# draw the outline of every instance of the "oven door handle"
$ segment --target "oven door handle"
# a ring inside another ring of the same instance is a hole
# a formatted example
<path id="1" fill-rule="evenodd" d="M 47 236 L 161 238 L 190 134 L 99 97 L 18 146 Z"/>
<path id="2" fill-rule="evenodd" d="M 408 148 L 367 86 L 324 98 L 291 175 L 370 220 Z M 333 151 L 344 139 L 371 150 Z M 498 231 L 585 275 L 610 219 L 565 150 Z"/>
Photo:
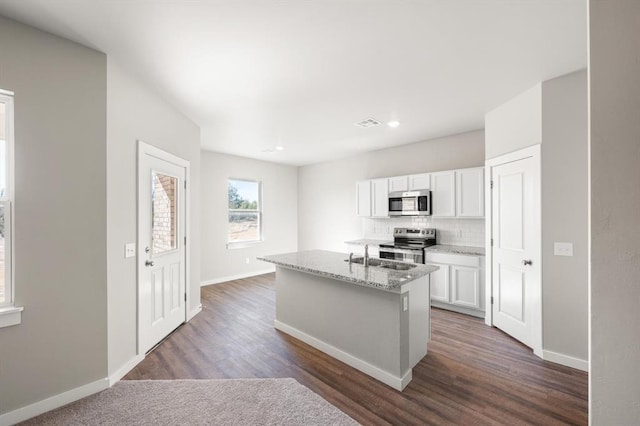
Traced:
<path id="1" fill-rule="evenodd" d="M 390 248 L 384 247 L 380 247 L 379 251 L 382 252 L 386 252 L 402 254 L 415 255 L 423 255 L 423 250 L 421 249 L 412 250 L 404 249 Z"/>

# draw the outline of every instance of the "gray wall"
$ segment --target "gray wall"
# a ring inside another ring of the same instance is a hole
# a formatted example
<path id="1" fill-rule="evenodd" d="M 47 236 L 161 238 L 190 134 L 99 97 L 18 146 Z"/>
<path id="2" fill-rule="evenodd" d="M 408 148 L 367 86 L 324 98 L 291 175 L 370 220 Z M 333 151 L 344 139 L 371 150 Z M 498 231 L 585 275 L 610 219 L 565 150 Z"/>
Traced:
<path id="1" fill-rule="evenodd" d="M 583 71 L 547 81 L 542 84 L 542 159 L 541 163 L 542 245 L 543 333 L 543 349 L 572 356 L 582 360 L 588 360 L 588 166 L 587 153 L 588 147 L 587 128 L 587 71 Z M 573 257 L 567 257 L 554 255 L 554 242 L 573 242 Z"/>
<path id="2" fill-rule="evenodd" d="M 199 205 L 200 185 L 200 134 L 199 127 L 146 88 L 109 59 L 107 70 L 108 83 L 107 98 L 108 137 L 107 160 L 108 273 L 109 339 L 109 375 L 113 374 L 136 355 L 137 329 L 137 290 L 136 257 L 124 259 L 124 244 L 137 241 L 137 139 L 190 161 L 191 173 L 189 182 L 191 200 L 190 211 L 191 240 L 189 245 L 190 297 L 187 306 L 188 313 L 200 305 L 200 209 Z"/>
<path id="3" fill-rule="evenodd" d="M 640 246 L 640 227 L 638 223 L 640 208 L 640 86 L 637 79 L 640 74 L 640 2 L 619 0 L 590 0 L 590 65 L 591 233 L 591 325 L 590 416 L 593 425 L 623 425 L 638 424 L 640 409 L 638 398 L 640 394 Z"/>
<path id="4" fill-rule="evenodd" d="M 302 250 L 319 248 L 340 251 L 345 251 L 344 241 L 361 238 L 363 233 L 363 219 L 355 215 L 355 184 L 358 180 L 479 166 L 484 165 L 484 131 L 470 132 L 387 149 L 370 152 L 336 161 L 300 167 L 298 174 L 298 247 Z"/>
<path id="5" fill-rule="evenodd" d="M 16 304 L 25 308 L 20 325 L 0 329 L 0 413 L 5 413 L 69 390 L 106 377 L 107 365 L 106 152 L 106 58 L 103 54 L 0 17 L 0 87 L 15 92 L 15 262 Z"/>
<path id="6" fill-rule="evenodd" d="M 224 281 L 236 277 L 275 270 L 272 265 L 255 260 L 256 256 L 297 251 L 298 214 L 297 207 L 298 199 L 297 168 L 295 167 L 206 151 L 202 151 L 202 180 L 201 207 L 202 223 L 201 230 L 202 264 L 201 277 L 203 285 Z M 229 178 L 236 178 L 261 181 L 263 193 L 263 242 L 240 248 L 227 249 L 228 198 L 227 183 Z"/>
<path id="7" fill-rule="evenodd" d="M 542 253 L 543 333 L 543 348 L 545 357 L 558 354 L 575 358 L 584 364 L 588 359 L 588 231 L 587 126 L 587 94 L 586 71 L 578 71 L 534 86 L 486 115 L 486 146 L 487 158 L 491 158 L 535 144 L 542 143 L 541 176 L 542 222 L 541 249 Z M 573 257 L 554 256 L 554 242 L 572 242 L 574 251 Z"/>

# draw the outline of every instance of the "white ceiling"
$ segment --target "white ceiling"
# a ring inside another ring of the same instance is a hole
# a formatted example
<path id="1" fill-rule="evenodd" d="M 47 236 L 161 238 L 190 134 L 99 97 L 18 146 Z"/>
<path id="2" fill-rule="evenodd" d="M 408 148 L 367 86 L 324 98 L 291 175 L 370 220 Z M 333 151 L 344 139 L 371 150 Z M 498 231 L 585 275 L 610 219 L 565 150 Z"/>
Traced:
<path id="1" fill-rule="evenodd" d="M 586 1 L 580 0 L 126 0 L 0 0 L 1 14 L 105 52 L 202 127 L 203 149 L 296 165 L 315 163 L 367 151 L 483 128 L 484 113 L 540 81 L 586 67 Z M 384 122 L 395 119 L 402 123 L 396 130 L 383 125 L 364 130 L 352 124 L 370 116 Z M 273 153 L 262 152 L 283 145 L 284 151 Z"/>

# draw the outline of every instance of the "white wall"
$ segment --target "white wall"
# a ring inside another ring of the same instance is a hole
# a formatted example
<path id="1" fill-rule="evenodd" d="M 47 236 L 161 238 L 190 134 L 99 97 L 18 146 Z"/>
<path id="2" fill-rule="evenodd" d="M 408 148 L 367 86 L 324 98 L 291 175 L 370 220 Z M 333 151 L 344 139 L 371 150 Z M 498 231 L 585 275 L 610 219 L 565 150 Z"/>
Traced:
<path id="1" fill-rule="evenodd" d="M 542 143 L 542 84 L 537 84 L 528 90 L 490 111 L 485 116 L 485 134 L 486 138 L 485 157 L 489 159 L 536 144 Z"/>
<path id="2" fill-rule="evenodd" d="M 0 87 L 15 92 L 15 221 L 14 225 L 16 304 L 25 308 L 20 325 L 0 329 L 0 414 L 9 412 L 106 377 L 107 369 L 106 155 L 106 57 L 101 53 L 0 17 Z"/>
<path id="3" fill-rule="evenodd" d="M 543 349 L 567 355 L 583 360 L 588 360 L 588 166 L 587 153 L 588 147 L 587 128 L 587 72 L 586 70 L 546 81 L 542 85 L 542 151 L 541 155 L 542 259 L 543 321 Z M 573 242 L 573 257 L 554 256 L 554 242 Z"/>
<path id="4" fill-rule="evenodd" d="M 107 225 L 109 345 L 109 375 L 113 374 L 135 356 L 137 351 L 137 288 L 136 257 L 124 259 L 124 243 L 137 242 L 137 140 L 141 140 L 190 161 L 191 173 L 189 186 L 191 193 L 190 218 L 191 233 L 189 265 L 190 277 L 190 299 L 186 305 L 189 313 L 200 305 L 200 234 L 199 230 L 200 158 L 200 138 L 199 127 L 146 88 L 109 59 L 107 69 L 108 86 L 107 95 L 107 122 L 108 126 L 107 167 Z"/>
<path id="5" fill-rule="evenodd" d="M 535 144 L 542 143 L 541 178 L 542 249 L 543 341 L 544 356 L 586 369 L 588 357 L 588 299 L 587 268 L 588 257 L 587 220 L 588 216 L 587 141 L 586 130 L 587 126 L 586 71 L 580 71 L 539 84 L 517 96 L 503 105 L 486 114 L 486 151 L 488 159 Z M 558 257 L 553 254 L 554 242 L 572 242 L 574 251 L 573 257 Z"/>
<path id="6" fill-rule="evenodd" d="M 355 181 L 366 179 L 479 166 L 484 165 L 484 131 L 475 131 L 372 152 L 335 161 L 300 167 L 298 173 L 298 245 L 300 250 L 317 249 L 324 249 L 344 252 L 344 241 L 363 238 L 363 219 L 355 215 Z M 392 228 L 394 221 L 389 219 Z"/>
<path id="7" fill-rule="evenodd" d="M 591 257 L 591 323 L 590 418 L 592 425 L 637 425 L 640 418 L 640 272 L 640 227 L 638 223 L 640 208 L 640 87 L 638 80 L 640 73 L 640 2 L 620 0 L 589 0 L 590 24 L 590 107 Z"/>
<path id="8" fill-rule="evenodd" d="M 297 251 L 298 214 L 297 210 L 298 192 L 296 167 L 228 155 L 206 151 L 202 151 L 201 180 L 202 184 L 201 203 L 201 226 L 202 262 L 201 278 L 203 285 L 220 282 L 240 276 L 245 276 L 274 270 L 273 265 L 255 260 L 257 256 Z M 227 184 L 229 178 L 234 178 L 261 181 L 263 194 L 263 241 L 243 248 L 227 249 L 228 199 Z"/>

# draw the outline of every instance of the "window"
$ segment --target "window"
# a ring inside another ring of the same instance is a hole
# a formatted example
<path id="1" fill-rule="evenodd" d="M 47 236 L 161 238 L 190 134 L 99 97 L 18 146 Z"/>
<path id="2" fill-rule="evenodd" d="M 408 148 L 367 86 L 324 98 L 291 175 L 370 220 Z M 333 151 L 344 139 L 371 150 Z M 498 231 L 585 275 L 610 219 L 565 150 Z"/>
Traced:
<path id="1" fill-rule="evenodd" d="M 14 307 L 12 272 L 12 214 L 13 150 L 13 93 L 0 90 L 0 327 L 20 324 L 20 313 L 23 309 Z"/>
<path id="2" fill-rule="evenodd" d="M 253 181 L 236 179 L 229 179 L 228 184 L 228 246 L 236 245 L 240 246 L 244 243 L 258 242 L 262 240 L 261 225 L 261 183 L 257 181 Z"/>

